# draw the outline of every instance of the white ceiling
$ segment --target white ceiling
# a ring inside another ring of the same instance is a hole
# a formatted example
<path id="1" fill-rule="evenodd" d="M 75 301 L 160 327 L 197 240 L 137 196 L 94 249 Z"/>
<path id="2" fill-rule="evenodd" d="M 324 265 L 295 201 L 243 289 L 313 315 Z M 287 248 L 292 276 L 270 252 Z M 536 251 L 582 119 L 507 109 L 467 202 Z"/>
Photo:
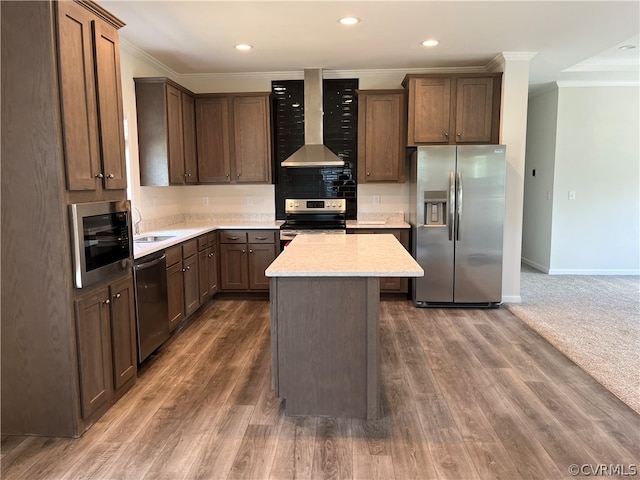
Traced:
<path id="1" fill-rule="evenodd" d="M 573 81 L 637 83 L 640 48 L 638 41 L 640 14 L 638 1 L 399 1 L 130 1 L 102 0 L 98 2 L 127 24 L 120 32 L 120 36 L 179 74 L 206 74 L 248 72 L 293 72 L 317 66 L 325 70 L 357 70 L 483 67 L 502 52 L 536 52 L 531 62 L 530 85 L 535 88 L 554 81 Z M 362 19 L 358 25 L 347 27 L 337 23 L 342 16 L 354 16 Z M 233 48 L 238 42 L 254 45 L 253 51 L 241 52 Z M 420 42 L 430 38 L 439 39 L 440 45 L 430 48 L 423 47 Z M 618 45 L 636 45 L 634 50 L 618 50 Z"/>

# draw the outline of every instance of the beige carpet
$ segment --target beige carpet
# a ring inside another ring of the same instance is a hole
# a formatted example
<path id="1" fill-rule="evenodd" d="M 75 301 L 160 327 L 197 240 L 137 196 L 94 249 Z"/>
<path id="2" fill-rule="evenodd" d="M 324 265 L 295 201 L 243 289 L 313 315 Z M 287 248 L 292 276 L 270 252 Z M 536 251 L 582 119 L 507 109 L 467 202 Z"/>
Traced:
<path id="1" fill-rule="evenodd" d="M 634 410 L 640 414 L 640 276 L 609 276 L 547 275 L 523 264 L 521 279 L 522 303 L 504 305 Z"/>

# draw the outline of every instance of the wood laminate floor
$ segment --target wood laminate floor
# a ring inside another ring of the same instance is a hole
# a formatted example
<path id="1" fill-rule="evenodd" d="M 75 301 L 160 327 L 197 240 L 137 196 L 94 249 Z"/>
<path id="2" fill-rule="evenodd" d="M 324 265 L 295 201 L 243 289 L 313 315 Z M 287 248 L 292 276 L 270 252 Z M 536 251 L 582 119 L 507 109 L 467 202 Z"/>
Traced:
<path id="1" fill-rule="evenodd" d="M 274 398 L 270 385 L 269 309 L 267 300 L 214 300 L 141 371 L 136 385 L 80 439 L 2 436 L 2 479 L 48 480 L 75 479 L 256 479 L 422 479 L 548 479 L 605 477 L 612 472 L 620 477 L 635 472 L 640 461 L 640 417 L 507 310 L 415 309 L 409 301 L 383 301 L 381 305 L 381 332 L 383 404 L 384 416 L 378 420 L 284 416 L 281 400 Z M 580 475 L 574 477 L 569 469 L 578 467 Z"/>

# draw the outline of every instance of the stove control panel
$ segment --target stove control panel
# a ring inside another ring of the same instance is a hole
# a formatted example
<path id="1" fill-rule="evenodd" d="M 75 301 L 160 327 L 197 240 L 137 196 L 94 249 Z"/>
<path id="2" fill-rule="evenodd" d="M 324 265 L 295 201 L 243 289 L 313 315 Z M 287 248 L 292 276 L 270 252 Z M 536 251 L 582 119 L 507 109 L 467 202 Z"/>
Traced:
<path id="1" fill-rule="evenodd" d="M 346 199 L 285 199 L 285 212 L 288 213 L 344 213 L 346 210 Z"/>

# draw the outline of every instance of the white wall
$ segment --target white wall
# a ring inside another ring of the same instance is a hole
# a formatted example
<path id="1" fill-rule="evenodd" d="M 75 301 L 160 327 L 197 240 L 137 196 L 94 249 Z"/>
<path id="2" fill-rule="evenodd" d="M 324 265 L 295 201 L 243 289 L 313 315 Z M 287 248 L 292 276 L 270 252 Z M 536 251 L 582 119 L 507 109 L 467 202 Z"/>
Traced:
<path id="1" fill-rule="evenodd" d="M 619 274 L 640 274 L 639 246 L 640 242 L 640 163 L 639 136 L 640 103 L 638 87 L 561 87 L 558 91 L 557 139 L 553 196 L 554 196 L 550 273 Z M 569 191 L 575 192 L 575 200 L 568 200 Z"/>
<path id="2" fill-rule="evenodd" d="M 548 272 L 550 268 L 554 170 L 555 171 L 557 115 L 558 101 L 558 89 L 554 88 L 530 99 L 528 110 L 527 139 L 524 190 L 523 234 L 522 257 L 524 262 L 542 271 Z"/>

